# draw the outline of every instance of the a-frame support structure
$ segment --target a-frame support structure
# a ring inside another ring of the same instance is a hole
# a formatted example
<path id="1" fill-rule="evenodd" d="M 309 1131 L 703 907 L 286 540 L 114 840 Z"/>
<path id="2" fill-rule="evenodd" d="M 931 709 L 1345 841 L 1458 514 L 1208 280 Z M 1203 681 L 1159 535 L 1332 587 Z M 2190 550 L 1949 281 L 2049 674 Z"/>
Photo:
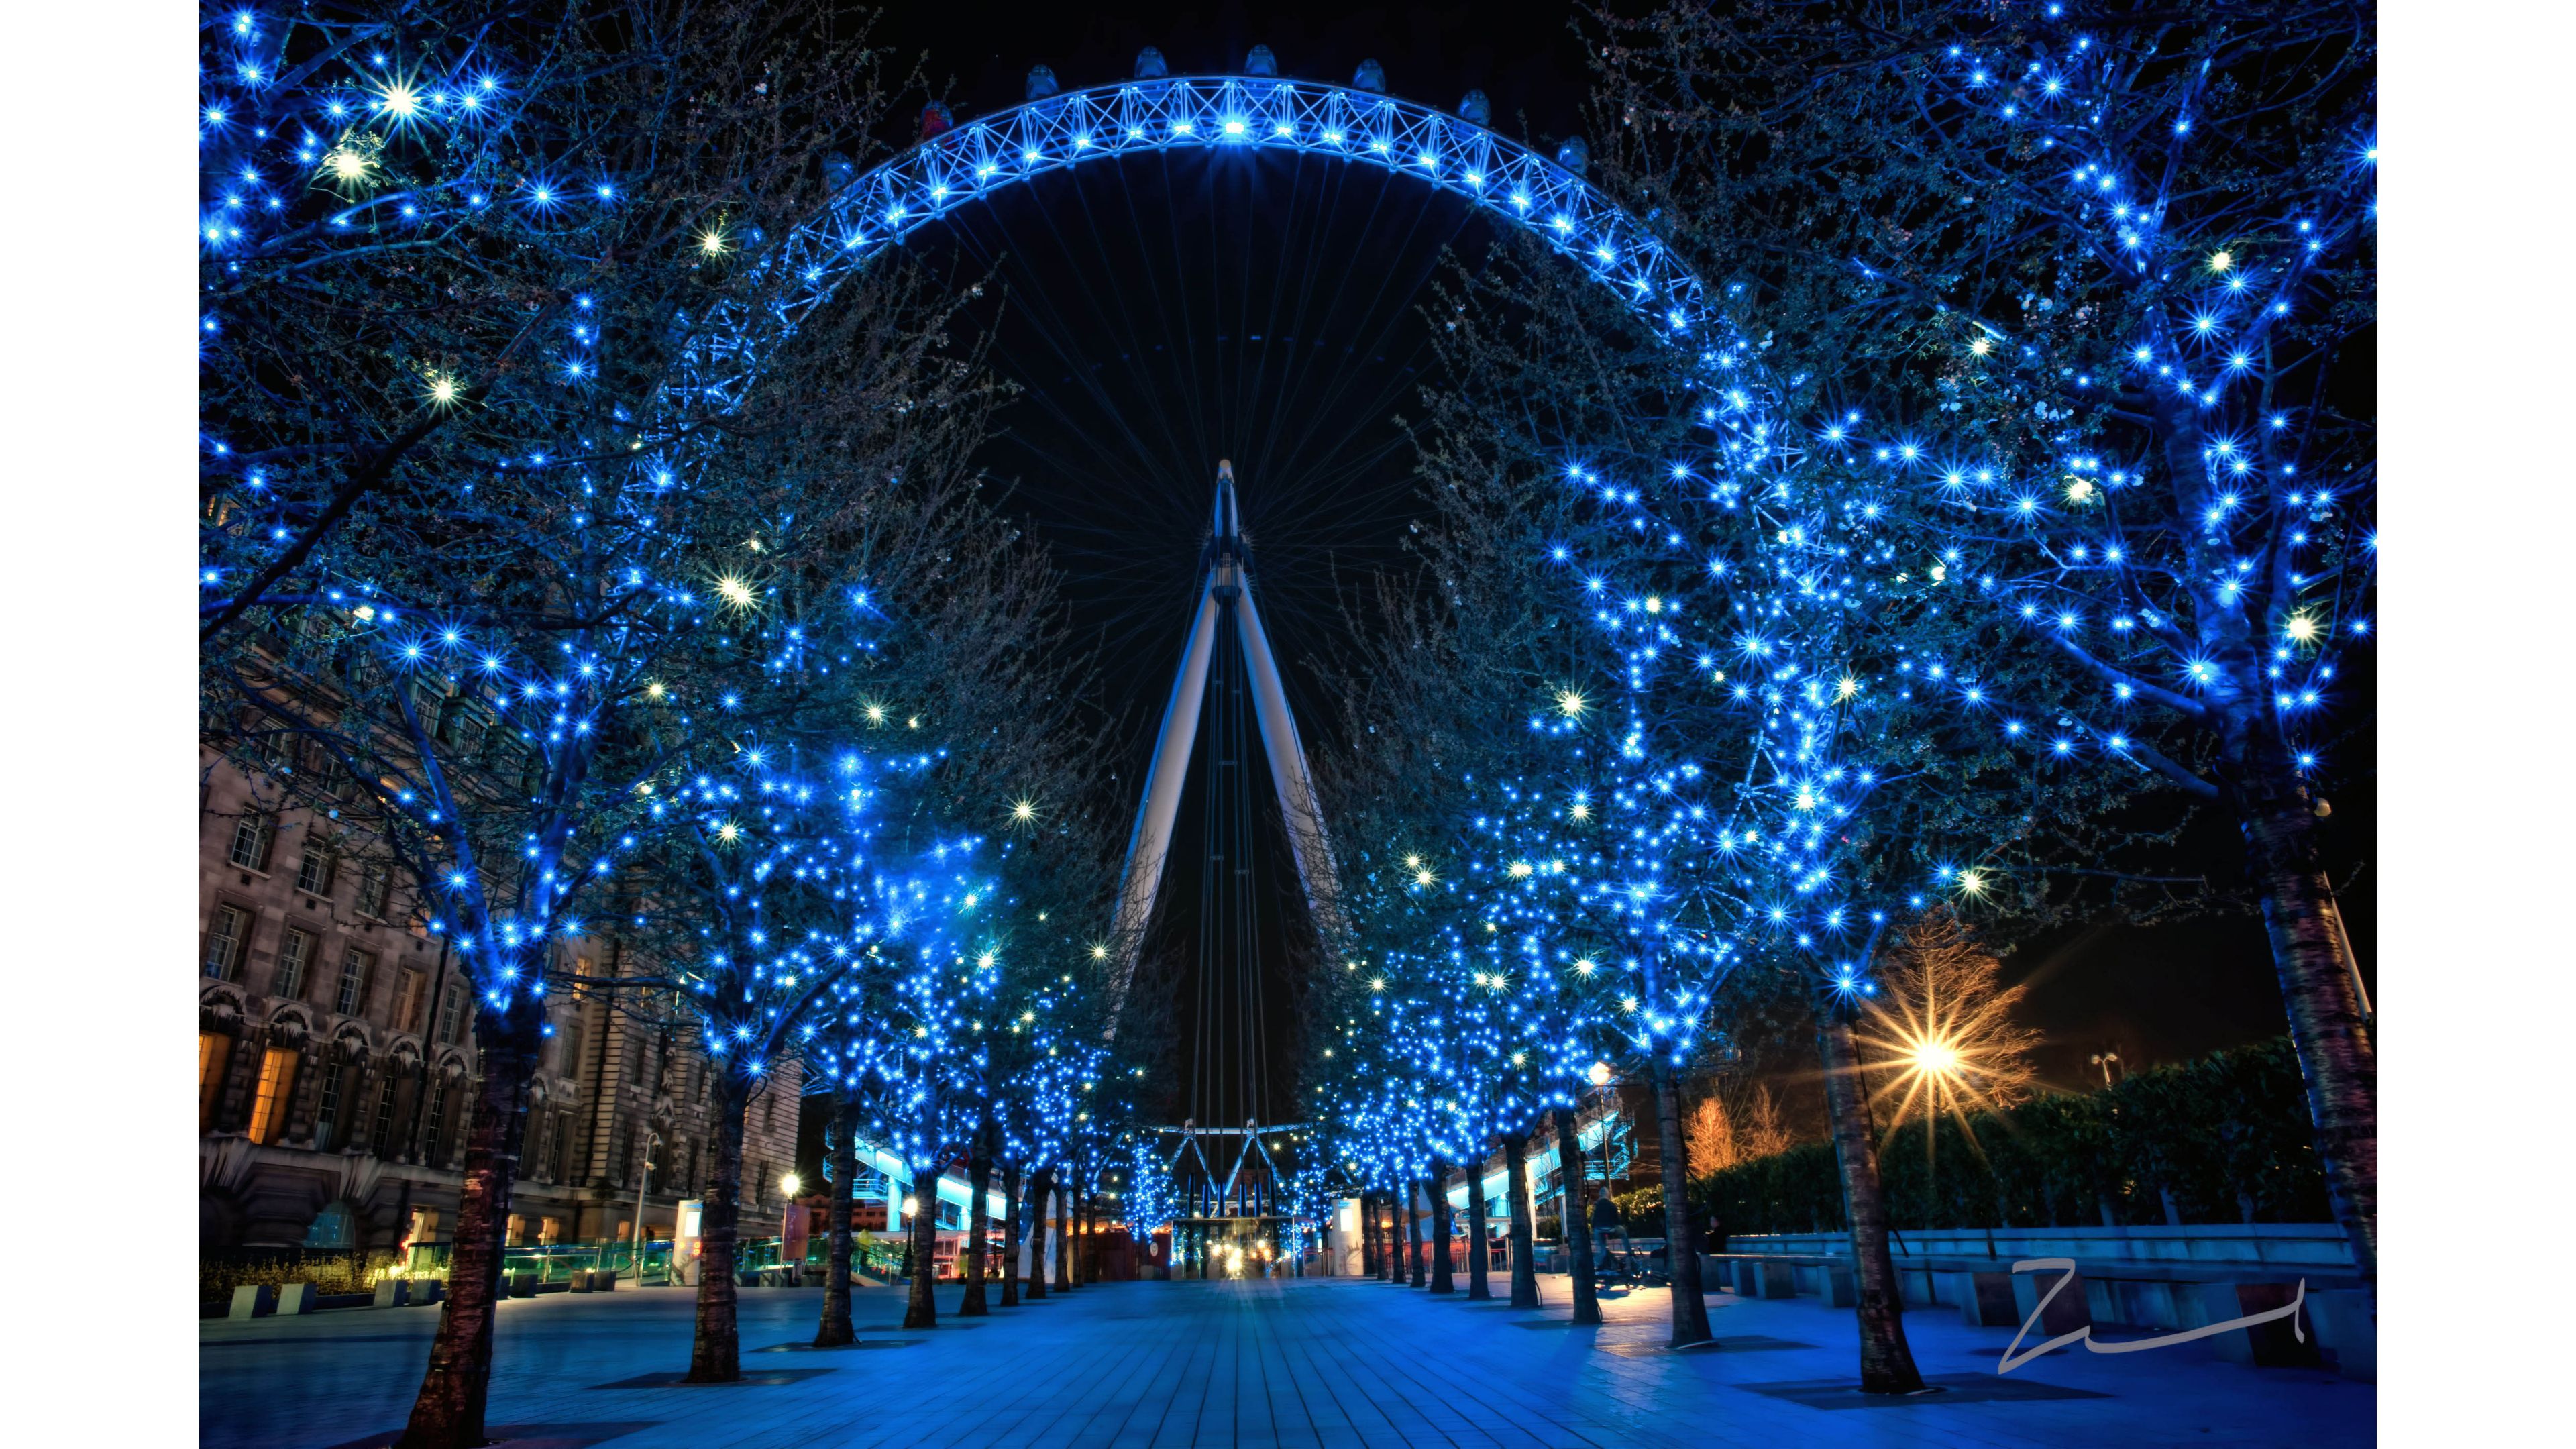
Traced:
<path id="1" fill-rule="evenodd" d="M 1109 1019 L 1113 1034 L 1160 890 L 1186 772 L 1195 746 L 1218 629 L 1235 628 L 1253 691 L 1256 718 L 1297 870 L 1318 933 L 1330 949 L 1338 949 L 1343 933 L 1338 901 L 1336 866 L 1315 796 L 1313 781 L 1254 594 L 1229 461 L 1219 461 L 1210 534 L 1191 628 L 1162 721 L 1126 859 L 1115 926 Z"/>

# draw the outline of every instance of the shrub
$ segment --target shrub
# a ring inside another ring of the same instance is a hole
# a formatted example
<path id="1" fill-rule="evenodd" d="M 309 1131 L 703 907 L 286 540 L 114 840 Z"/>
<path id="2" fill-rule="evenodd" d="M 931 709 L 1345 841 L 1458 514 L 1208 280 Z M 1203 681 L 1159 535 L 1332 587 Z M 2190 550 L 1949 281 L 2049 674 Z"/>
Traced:
<path id="1" fill-rule="evenodd" d="M 2042 1097 L 2007 1110 L 1942 1120 L 1929 1130 L 1918 1120 L 1878 1134 L 1880 1166 L 1894 1224 L 1901 1229 L 2329 1220 L 2298 1061 L 2286 1036 L 2138 1073 L 2103 1091 Z M 1694 1203 L 1730 1235 L 1841 1230 L 1845 1226 L 1838 1164 L 1831 1143 L 1808 1144 L 1692 1180 Z M 1659 1209 L 1660 1191 L 1652 1188 L 1618 1198 L 1623 1212 L 1640 1199 Z"/>

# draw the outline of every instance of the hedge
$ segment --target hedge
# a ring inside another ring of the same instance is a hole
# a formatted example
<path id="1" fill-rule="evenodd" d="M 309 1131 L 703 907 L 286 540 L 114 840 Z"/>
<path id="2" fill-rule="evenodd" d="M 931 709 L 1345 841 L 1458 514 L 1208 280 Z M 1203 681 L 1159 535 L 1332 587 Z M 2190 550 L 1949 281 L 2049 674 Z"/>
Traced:
<path id="1" fill-rule="evenodd" d="M 1893 1224 L 1902 1229 L 2259 1222 L 2323 1222 L 2331 1217 L 2315 1153 L 2303 1082 L 2293 1049 L 2284 1037 L 2134 1074 L 2114 1086 L 2082 1095 L 2047 1095 L 2009 1109 L 1939 1122 L 1927 1156 L 1926 1126 L 1918 1120 L 1879 1134 L 1879 1160 Z M 1845 1225 L 1838 1168 L 1831 1143 L 1814 1143 L 1692 1180 L 1691 1195 L 1700 1220 L 1730 1235 L 1843 1230 Z M 1659 1188 L 1620 1196 L 1622 1213 L 1660 1211 Z"/>

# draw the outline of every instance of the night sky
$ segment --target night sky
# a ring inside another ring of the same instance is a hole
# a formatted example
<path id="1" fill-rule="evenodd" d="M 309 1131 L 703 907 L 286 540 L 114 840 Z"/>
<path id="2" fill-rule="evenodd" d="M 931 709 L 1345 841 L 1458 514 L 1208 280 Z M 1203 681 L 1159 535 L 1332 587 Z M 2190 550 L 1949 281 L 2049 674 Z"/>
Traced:
<path id="1" fill-rule="evenodd" d="M 1105 708 L 1131 722 L 1119 811 L 1131 811 L 1192 601 L 1215 458 L 1235 459 L 1264 608 L 1306 737 L 1329 736 L 1336 722 L 1309 666 L 1343 638 L 1334 595 L 1373 569 L 1403 567 L 1398 541 L 1413 513 L 1410 453 L 1395 422 L 1434 380 L 1418 307 L 1447 247 L 1474 252 L 1484 225 L 1456 201 L 1342 161 L 1196 151 L 1069 170 L 1005 192 L 912 244 L 959 284 L 990 283 L 973 316 L 993 331 L 995 364 L 1025 390 L 981 459 L 1056 552 L 1080 626 L 1103 651 Z M 961 123 L 1020 102 L 1028 67 L 1047 63 L 1067 90 L 1129 78 L 1140 46 L 1159 46 L 1174 74 L 1236 73 L 1252 44 L 1270 45 L 1285 76 L 1345 83 L 1363 58 L 1382 62 L 1391 94 L 1450 109 L 1470 87 L 1489 95 L 1499 129 L 1546 146 L 1577 128 L 1587 76 L 1565 4 L 1397 7 L 1126 4 L 1116 16 L 1066 8 L 1013 17 L 988 6 L 906 5 L 877 28 L 905 69 L 916 55 Z M 2223 908 L 2155 927 L 2103 921 L 2028 938 L 2007 954 L 2007 977 L 2031 985 L 2024 1019 L 2049 1035 L 2039 1061 L 2043 1080 L 2071 1089 L 2099 1076 L 2086 1059 L 2106 1048 L 2143 1067 L 2282 1031 L 2282 1011 L 2259 919 Z M 2373 781 L 2339 788 L 2326 842 L 2365 971 L 2376 965 Z M 1164 940 L 1188 951 L 1199 937 L 1204 790 L 1193 778 L 1165 891 Z M 1286 969 L 1283 915 L 1302 911 L 1272 822 L 1269 859 L 1253 863 L 1262 900 L 1264 972 Z M 2179 866 L 2225 884 L 2237 868 L 2231 832 L 2206 821 L 2187 836 Z M 1196 967 L 1177 973 L 1185 1075 Z M 2374 757 L 2367 734 L 2337 751 L 2345 760 Z M 1274 1022 L 1274 1059 L 1290 1044 Z"/>

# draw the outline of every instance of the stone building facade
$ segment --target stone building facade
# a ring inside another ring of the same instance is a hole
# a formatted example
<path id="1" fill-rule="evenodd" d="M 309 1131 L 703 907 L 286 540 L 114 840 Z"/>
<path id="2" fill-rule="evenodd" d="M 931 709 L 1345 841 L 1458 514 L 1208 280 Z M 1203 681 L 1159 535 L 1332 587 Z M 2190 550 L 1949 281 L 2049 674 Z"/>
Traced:
<path id="1" fill-rule="evenodd" d="M 403 1241 L 446 1242 L 454 1226 L 475 1064 L 470 988 L 437 942 L 408 920 L 410 892 L 380 865 L 334 858 L 309 815 L 264 813 L 243 770 L 207 755 L 201 780 L 200 1019 L 201 1247 L 392 1248 Z M 670 1237 L 676 1202 L 700 1194 L 713 1162 L 705 1064 L 683 1019 L 635 993 L 573 986 L 557 992 L 512 1203 L 514 1243 L 622 1240 L 632 1234 L 640 1191 L 647 1235 Z M 783 1206 L 779 1180 L 794 1164 L 801 1073 L 784 1062 L 747 1112 L 743 1188 L 746 1229 Z M 558 946 L 562 973 L 600 981 L 642 973 L 617 942 L 583 937 Z"/>

